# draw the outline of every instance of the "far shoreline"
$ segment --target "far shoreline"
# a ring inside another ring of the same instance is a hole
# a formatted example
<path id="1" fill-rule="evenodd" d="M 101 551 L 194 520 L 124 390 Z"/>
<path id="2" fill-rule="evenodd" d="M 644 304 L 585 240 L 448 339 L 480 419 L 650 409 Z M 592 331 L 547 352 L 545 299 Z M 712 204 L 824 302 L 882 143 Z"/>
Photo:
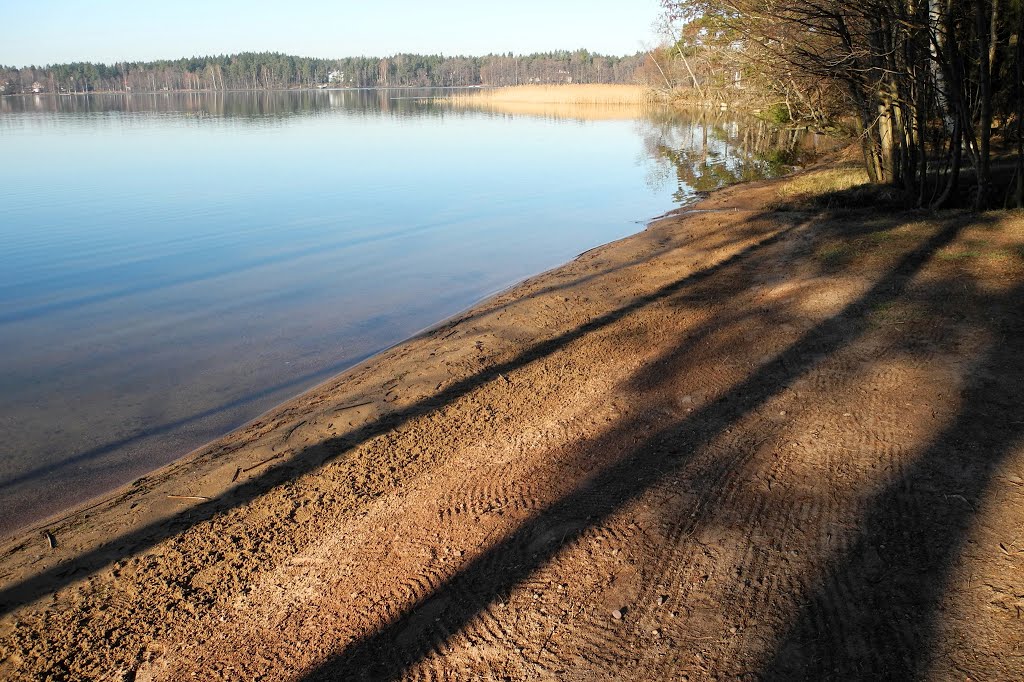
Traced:
<path id="1" fill-rule="evenodd" d="M 422 86 L 401 85 L 397 86 L 361 87 L 349 87 L 341 86 L 320 88 L 316 87 L 274 88 L 258 88 L 190 90 L 184 89 L 162 90 L 145 90 L 135 91 L 111 90 L 69 92 L 9 93 L 0 94 L 0 97 L 70 96 L 109 95 L 141 95 L 164 94 L 208 94 L 231 93 L 286 92 L 355 91 L 404 90 L 422 89 L 427 90 L 465 90 L 498 89 L 507 86 L 491 86 L 487 85 L 467 86 Z"/>

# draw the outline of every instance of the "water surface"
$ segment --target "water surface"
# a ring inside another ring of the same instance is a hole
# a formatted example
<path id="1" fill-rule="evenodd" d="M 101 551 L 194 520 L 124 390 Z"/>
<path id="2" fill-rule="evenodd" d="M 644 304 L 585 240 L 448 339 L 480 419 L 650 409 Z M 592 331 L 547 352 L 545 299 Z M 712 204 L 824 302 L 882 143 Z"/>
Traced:
<path id="1" fill-rule="evenodd" d="M 70 506 L 162 465 L 338 372 L 509 285 L 595 246 L 640 230 L 646 220 L 721 184 L 783 172 L 773 145 L 795 141 L 756 123 L 694 118 L 656 112 L 630 120 L 594 120 L 453 110 L 407 91 L 330 91 L 316 92 L 0 98 L 0 208 L 0 533 Z"/>

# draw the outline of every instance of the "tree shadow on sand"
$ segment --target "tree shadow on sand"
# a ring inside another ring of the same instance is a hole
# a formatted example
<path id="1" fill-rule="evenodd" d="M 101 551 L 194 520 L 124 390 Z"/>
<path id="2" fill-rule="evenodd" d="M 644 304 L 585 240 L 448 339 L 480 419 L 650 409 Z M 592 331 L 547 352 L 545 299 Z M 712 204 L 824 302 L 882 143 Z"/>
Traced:
<path id="1" fill-rule="evenodd" d="M 951 575 L 999 466 L 1021 444 L 1024 431 L 1020 408 L 1024 401 L 1024 357 L 1019 350 L 1024 327 L 1019 313 L 1024 289 L 1019 286 L 1001 295 L 987 298 L 985 309 L 991 320 L 988 348 L 967 370 L 968 382 L 961 392 L 959 413 L 914 460 L 871 497 L 855 538 L 837 553 L 814 579 L 816 585 L 759 670 L 759 680 L 919 679 L 929 671 L 935 655 L 934 642 L 941 627 L 940 603 L 950 586 Z"/>
<path id="2" fill-rule="evenodd" d="M 819 578 L 818 595 L 806 605 L 789 632 L 780 633 L 776 651 L 750 678 L 790 679 L 794 677 L 860 679 L 907 679 L 919 673 L 928 662 L 945 576 L 962 543 L 974 507 L 949 503 L 936 508 L 933 495 L 918 496 L 916 492 L 936 484 L 936 478 L 956 472 L 956 494 L 970 501 L 982 497 L 992 473 L 1020 433 L 1005 425 L 1024 395 L 1024 358 L 1016 357 L 1013 343 L 994 343 L 986 356 L 977 361 L 976 380 L 966 391 L 963 411 L 920 458 L 879 492 L 867 515 L 859 521 L 858 537 Z M 680 421 L 649 434 L 637 445 L 634 436 L 645 431 L 641 420 L 625 420 L 586 448 L 608 448 L 633 443 L 617 460 L 585 481 L 580 487 L 540 512 L 380 628 L 347 645 L 304 679 L 397 679 L 428 657 L 443 656 L 448 641 L 491 605 L 502 600 L 590 528 L 602 525 L 609 517 L 681 469 L 696 452 L 871 329 L 871 312 L 903 296 L 911 280 L 938 250 L 955 240 L 964 219 L 952 217 L 926 242 L 903 257 L 894 268 L 854 302 L 806 332 L 797 341 L 730 388 L 728 392 Z M 702 469 L 690 489 L 699 491 L 674 536 L 689 536 L 708 516 L 703 508 L 714 505 L 725 480 L 749 453 L 740 448 L 730 456 L 715 459 Z M 678 362 L 694 349 L 686 342 L 657 364 Z M 1010 310 L 1022 292 L 1015 291 L 991 303 Z M 865 548 L 879 546 L 885 571 L 866 565 L 877 557 Z M 537 539 L 547 537 L 556 528 L 562 541 L 538 545 Z M 973 466 L 962 466 L 965 449 L 976 454 Z M 1020 329 L 989 330 L 1014 338 Z"/>

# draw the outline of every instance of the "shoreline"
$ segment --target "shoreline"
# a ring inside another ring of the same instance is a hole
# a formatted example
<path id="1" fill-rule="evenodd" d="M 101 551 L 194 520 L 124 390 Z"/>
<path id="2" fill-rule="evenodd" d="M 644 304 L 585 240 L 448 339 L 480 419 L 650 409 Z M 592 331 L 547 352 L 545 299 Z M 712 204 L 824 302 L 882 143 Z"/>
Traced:
<path id="1" fill-rule="evenodd" d="M 188 476 L 209 474 L 212 460 L 238 448 L 237 442 L 258 433 L 263 434 L 267 421 L 280 421 L 281 415 L 291 414 L 300 406 L 305 408 L 315 401 L 314 395 L 338 390 L 356 374 L 375 370 L 374 364 L 385 361 L 399 349 L 409 344 L 422 343 L 491 307 L 498 299 L 522 297 L 520 290 L 526 291 L 542 281 L 558 278 L 560 273 L 585 257 L 595 257 L 605 250 L 635 239 L 655 227 L 657 223 L 694 212 L 720 209 L 700 209 L 718 194 L 744 187 L 762 185 L 775 181 L 759 180 L 727 186 L 699 197 L 693 203 L 673 208 L 646 221 L 635 221 L 645 226 L 639 231 L 585 250 L 567 262 L 517 281 L 484 297 L 462 310 L 439 321 L 408 337 L 372 354 L 348 368 L 285 400 L 235 428 L 195 448 L 172 461 L 126 483 L 100 493 L 72 507 L 69 511 L 55 513 L 6 533 L 0 540 L 0 567 L 11 553 L 23 548 L 31 535 L 46 538 L 45 533 L 51 533 L 55 539 L 64 535 L 60 524 L 73 523 L 77 517 L 96 515 L 98 507 L 104 507 L 103 512 L 117 514 L 112 507 L 127 504 L 134 506 L 141 503 L 140 491 L 144 491 L 142 497 L 148 499 L 154 491 L 150 486 L 156 480 L 165 495 L 164 487 L 175 486 L 179 477 L 184 478 L 183 485 L 189 487 Z M 163 514 L 152 515 L 152 520 L 157 521 L 174 510 L 165 509 Z M 212 496 L 196 495 L 192 497 L 214 500 Z M 189 495 L 179 495 L 168 499 L 187 499 Z M 200 466 L 204 468 L 202 474 L 191 470 Z M 155 506 L 170 507 L 175 505 L 156 504 L 157 500 L 152 500 Z M 223 468 L 224 463 L 218 463 L 218 468 Z M 743 210 L 731 207 L 725 210 Z"/>
<path id="2" fill-rule="evenodd" d="M 1020 593 L 1021 552 L 1011 537 L 1024 523 L 1024 437 L 1013 418 L 1023 397 L 1024 363 L 1009 339 L 1023 328 L 1024 218 L 1013 215 L 776 207 L 789 179 L 737 184 L 501 292 L 349 370 L 40 534 L 23 534 L 0 553 L 0 675 L 148 680 L 432 678 L 727 679 L 750 674 L 785 679 L 843 674 L 948 677 L 965 668 L 982 677 L 1013 679 L 1024 675 L 1024 659 L 1008 655 L 1020 638 L 1011 595 Z"/>
<path id="3" fill-rule="evenodd" d="M 31 341 L 31 329 L 45 330 L 44 326 L 33 327 L 18 321 L 11 334 L 11 348 L 22 349 L 46 370 L 48 381 L 43 384 L 32 381 L 31 366 L 27 364 L 24 372 L 19 370 L 20 355 L 7 357 L 16 383 L 8 387 L 7 416 L 18 425 L 8 446 L 9 453 L 4 485 L 8 508 L 14 510 L 0 524 L 0 538 L 6 539 L 19 529 L 47 519 L 61 519 L 74 505 L 97 502 L 96 497 L 165 464 L 169 460 L 186 456 L 212 439 L 246 423 L 283 401 L 295 397 L 297 390 L 326 380 L 353 362 L 366 357 L 366 351 L 380 351 L 478 299 L 480 293 L 491 294 L 494 285 L 510 285 L 520 276 L 530 275 L 553 266 L 587 247 L 617 236 L 642 229 L 631 218 L 649 216 L 673 204 L 668 195 L 673 189 L 671 184 L 661 185 L 648 192 L 630 192 L 622 201 L 608 198 L 622 195 L 622 188 L 633 184 L 619 183 L 619 192 L 603 193 L 605 204 L 612 200 L 620 208 L 606 213 L 609 220 L 577 221 L 578 229 L 560 229 L 546 233 L 544 242 L 553 244 L 553 249 L 539 249 L 517 237 L 517 229 L 506 231 L 508 241 L 519 243 L 510 249 L 494 248 L 499 235 L 475 237 L 460 242 L 457 251 L 465 256 L 452 261 L 452 265 L 479 272 L 479 276 L 467 275 L 456 288 L 442 284 L 444 305 L 431 306 L 423 302 L 428 299 L 414 287 L 402 286 L 405 282 L 435 275 L 431 272 L 424 274 L 413 268 L 414 257 L 398 255 L 402 266 L 398 270 L 392 261 L 362 260 L 365 264 L 354 272 L 373 272 L 380 284 L 367 277 L 365 291 L 344 268 L 329 278 L 344 285 L 332 287 L 308 285 L 315 296 L 306 299 L 307 308 L 296 307 L 288 297 L 298 295 L 298 278 L 291 291 L 278 290 L 273 284 L 264 283 L 255 288 L 267 291 L 261 306 L 280 323 L 264 335 L 274 337 L 275 343 L 291 345 L 279 353 L 277 348 L 256 347 L 257 353 L 247 346 L 262 343 L 234 333 L 212 316 L 164 328 L 175 330 L 169 337 L 179 343 L 167 343 L 162 336 L 151 340 L 133 337 L 135 327 L 125 326 L 116 308 L 121 299 L 85 300 L 82 305 L 103 305 L 110 309 L 86 308 L 83 316 L 75 317 L 81 298 L 76 291 L 60 291 L 61 307 L 54 310 L 11 300 L 20 315 L 24 312 L 33 316 L 54 315 L 70 316 L 69 327 L 88 334 L 82 341 L 45 343 L 46 358 L 41 359 L 40 345 Z M 490 191 L 485 175 L 474 174 L 460 192 L 460 200 L 445 210 L 440 223 L 435 220 L 419 221 L 416 215 L 400 215 L 404 212 L 423 213 L 421 203 L 431 203 L 440 195 L 435 191 L 423 194 L 423 200 L 400 202 L 383 213 L 372 213 L 374 222 L 396 219 L 399 231 L 415 230 L 411 239 L 421 239 L 432 248 L 444 248 L 434 235 L 468 230 L 474 213 L 487 214 L 489 209 L 482 205 L 478 211 L 471 205 L 473 198 L 487 196 Z M 640 135 L 627 125 L 612 126 L 617 145 L 608 145 L 609 152 L 600 156 L 618 159 L 615 175 L 631 176 L 638 187 L 643 188 L 643 169 L 634 167 L 631 148 Z M 206 277 L 226 273 L 232 284 L 241 283 L 259 267 L 266 267 L 245 256 L 247 270 L 226 271 L 238 265 L 233 258 L 208 265 L 197 261 L 183 271 L 187 279 L 194 270 Z M 318 236 L 310 236 L 311 248 L 281 244 L 282 254 L 273 253 L 275 273 L 283 273 L 287 257 L 306 258 L 330 268 L 330 260 L 317 253 Z M 173 278 L 147 279 L 146 291 L 132 292 L 118 288 L 115 282 L 102 282 L 97 286 L 106 287 L 117 296 L 131 295 L 141 302 L 152 296 L 164 297 L 164 289 L 153 289 L 152 285 L 165 286 L 174 278 L 173 287 L 191 287 L 176 274 Z M 523 166 L 522 182 L 506 188 L 513 193 L 519 192 L 518 185 L 528 188 L 536 185 L 537 196 L 554 203 L 560 200 L 564 187 L 555 183 L 536 184 L 529 166 Z M 353 253 L 383 252 L 384 246 L 393 245 L 400 253 L 410 242 L 405 239 L 360 243 L 355 246 L 341 246 L 348 236 L 338 231 L 330 237 L 335 249 L 348 248 Z M 222 301 L 220 307 L 234 316 L 233 327 L 258 329 L 265 324 L 254 318 L 249 325 L 243 318 L 245 307 L 243 300 Z M 457 136 L 459 127 L 477 125 L 467 117 L 447 122 L 430 117 L 422 119 Z M 338 123 L 345 121 L 346 107 L 367 107 L 376 112 L 378 103 L 375 97 L 357 98 L 338 110 Z M 209 134 L 220 140 L 223 136 L 213 130 L 189 125 L 182 135 L 198 144 Z M 170 210 L 149 214 L 158 224 L 172 230 L 177 213 Z M 231 135 L 252 125 L 266 134 L 268 129 L 255 119 L 244 118 L 231 125 Z M 228 230 L 234 235 L 247 227 L 237 222 L 227 221 L 221 226 L 206 228 L 204 222 L 197 223 L 195 229 Z M 88 321 L 98 310 L 114 322 L 109 333 Z M 120 355 L 124 350 L 110 346 L 102 334 L 115 335 L 122 345 L 134 343 L 129 359 Z M 550 125 L 536 120 L 520 120 L 524 125 L 547 135 L 558 135 Z M 388 299 L 386 315 L 380 316 L 373 310 L 375 297 L 385 291 Z M 291 194 L 299 215 L 316 212 L 315 202 L 301 201 Z M 586 192 L 588 175 L 576 173 L 571 183 L 573 192 Z M 558 211 L 574 211 L 570 204 L 559 204 L 562 208 L 538 208 L 537 212 L 548 220 Z M 38 117 L 24 119 L 26 135 L 45 132 L 37 125 Z M 358 334 L 357 344 L 337 344 L 338 334 Z M 285 107 L 289 111 L 321 111 L 327 101 L 320 105 Z M 302 372 L 292 368 L 287 354 L 294 350 L 302 362 Z M 201 199 L 199 209 L 205 212 L 216 203 L 236 199 Z M 188 307 L 181 307 L 181 319 L 201 317 L 203 307 L 187 312 Z M 517 219 L 499 208 L 495 215 L 514 228 Z M 68 405 L 58 424 L 53 423 L 53 406 Z M 422 140 L 426 151 L 434 143 L 407 128 L 412 140 Z M 314 235 L 321 228 L 311 221 L 300 229 L 305 234 Z M 159 311 L 140 316 L 148 324 L 159 324 Z M 315 310 L 317 300 L 334 300 L 344 303 Z M 307 322 L 296 328 L 288 320 L 288 314 L 302 316 Z M 397 124 L 398 119 L 384 116 L 373 120 L 383 126 Z M 152 207 L 158 205 L 141 194 L 130 199 Z M 496 141 L 495 148 L 508 148 L 518 157 L 514 143 Z M 431 256 L 434 260 L 417 259 L 429 270 L 442 261 Z M 479 125 L 505 127 L 503 123 L 481 117 Z M 193 330 L 201 330 L 205 338 L 193 343 L 181 342 L 194 337 Z M 226 110 L 231 116 L 251 110 L 229 105 Z M 266 235 L 277 235 L 276 240 L 292 240 L 288 233 L 277 230 Z M 171 296 L 187 295 L 188 288 L 166 289 Z M 578 131 L 586 139 L 600 137 L 601 131 Z M 154 120 L 145 123 L 162 130 L 169 122 Z M 56 209 L 33 213 L 45 221 Z M 457 175 L 472 164 L 458 163 L 453 169 Z M 218 296 L 213 293 L 197 294 L 209 298 L 207 304 L 214 304 Z M 327 210 L 340 216 L 350 211 L 347 207 Z M 190 372 L 201 366 L 208 375 L 196 376 Z M 100 124 L 116 139 L 121 135 L 105 124 Z M 137 248 L 132 239 L 117 248 Z M 450 215 L 462 222 L 443 225 Z M 331 136 L 338 145 L 348 145 L 339 136 Z M 182 121 L 175 115 L 170 120 L 175 128 Z M 50 391 L 49 386 L 61 386 L 61 393 Z M 291 377 L 300 378 L 305 383 L 291 382 Z M 254 251 L 262 254 L 264 247 L 255 246 Z M 53 287 L 60 289 L 58 278 L 53 280 Z M 60 364 L 42 364 L 52 358 Z M 61 395 L 59 402 L 50 400 L 53 395 Z M 576 166 L 577 162 L 569 159 L 567 167 Z M 392 173 L 382 167 L 381 172 L 391 177 Z M 182 390 L 187 385 L 201 390 Z M 110 114 L 120 122 L 121 114 Z M 269 393 L 262 390 L 269 385 L 273 388 Z M 125 147 L 127 157 L 135 154 Z M 331 367 L 323 373 L 317 370 L 327 366 Z M 248 209 L 241 205 L 239 216 Z M 168 371 L 168 366 L 185 372 Z M 262 224 L 266 220 L 261 216 L 256 222 Z M 89 228 L 75 227 L 84 233 Z M 361 292 L 349 296 L 346 291 Z M 558 167 L 561 157 L 553 160 Z M 145 111 L 154 108 L 140 105 Z M 237 254 L 250 253 L 247 248 Z M 517 262 L 526 266 L 516 268 Z"/>
<path id="4" fill-rule="evenodd" d="M 0 558 L 23 536 L 45 533 L 49 528 L 117 499 L 121 499 L 143 482 L 168 470 L 175 469 L 187 460 L 196 457 L 202 457 L 206 451 L 215 449 L 218 443 L 267 419 L 280 410 L 329 384 L 341 383 L 346 375 L 372 363 L 382 356 L 402 345 L 424 338 L 484 305 L 493 298 L 509 294 L 520 287 L 565 267 L 579 258 L 631 238 L 649 228 L 652 223 L 692 207 L 691 203 L 670 210 L 645 221 L 634 221 L 638 225 L 645 225 L 639 231 L 593 247 L 582 252 L 568 261 L 545 270 L 514 281 L 483 296 L 466 307 L 423 328 L 410 335 L 354 361 L 350 366 L 287 398 L 240 424 L 188 451 L 173 460 L 118 486 L 105 489 L 63 510 L 29 521 L 20 526 L 0 534 Z"/>

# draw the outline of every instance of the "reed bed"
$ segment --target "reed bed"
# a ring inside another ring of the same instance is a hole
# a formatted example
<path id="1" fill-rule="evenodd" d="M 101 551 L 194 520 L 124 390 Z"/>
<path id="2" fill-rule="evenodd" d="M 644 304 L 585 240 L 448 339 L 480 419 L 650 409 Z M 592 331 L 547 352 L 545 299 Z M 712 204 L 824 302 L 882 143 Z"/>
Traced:
<path id="1" fill-rule="evenodd" d="M 482 105 L 527 104 L 552 104 L 580 106 L 614 105 L 647 106 L 658 102 L 657 97 L 650 89 L 636 85 L 592 84 L 565 84 L 561 85 L 526 85 L 458 92 L 448 97 L 449 101 Z"/>
<path id="2" fill-rule="evenodd" d="M 565 119 L 590 120 L 630 120 L 662 103 L 653 92 L 642 86 L 593 84 L 563 84 L 559 85 L 528 85 L 466 91 L 451 94 L 442 99 L 454 107 L 479 110 L 502 114 L 521 115 Z"/>
<path id="3" fill-rule="evenodd" d="M 452 107 L 460 109 L 487 112 L 492 114 L 557 119 L 569 119 L 583 121 L 606 120 L 632 120 L 644 115 L 648 109 L 637 105 L 586 105 L 547 103 L 501 102 L 496 103 L 468 102 L 453 102 Z"/>

